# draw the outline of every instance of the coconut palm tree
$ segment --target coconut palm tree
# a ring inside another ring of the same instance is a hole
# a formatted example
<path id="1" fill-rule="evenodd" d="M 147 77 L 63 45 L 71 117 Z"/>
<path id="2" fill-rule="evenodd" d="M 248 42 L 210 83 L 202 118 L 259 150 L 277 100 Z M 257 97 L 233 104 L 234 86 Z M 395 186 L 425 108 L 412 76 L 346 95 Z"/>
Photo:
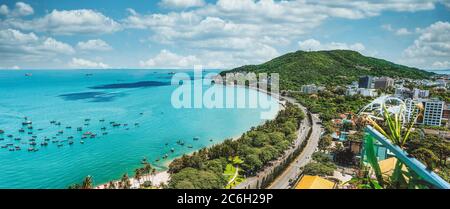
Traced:
<path id="1" fill-rule="evenodd" d="M 140 184 L 140 182 L 142 175 L 142 170 L 140 169 L 135 169 L 135 178 Z"/>
<path id="2" fill-rule="evenodd" d="M 116 189 L 116 186 L 114 182 L 112 181 L 110 181 L 108 185 L 107 189 Z"/>
<path id="3" fill-rule="evenodd" d="M 92 189 L 93 187 L 93 178 L 91 176 L 87 176 L 83 181 L 81 188 L 84 189 Z"/>
<path id="4" fill-rule="evenodd" d="M 128 174 L 124 174 L 121 179 L 122 187 L 124 189 L 129 189 L 131 188 L 131 184 L 130 180 L 128 176 Z"/>

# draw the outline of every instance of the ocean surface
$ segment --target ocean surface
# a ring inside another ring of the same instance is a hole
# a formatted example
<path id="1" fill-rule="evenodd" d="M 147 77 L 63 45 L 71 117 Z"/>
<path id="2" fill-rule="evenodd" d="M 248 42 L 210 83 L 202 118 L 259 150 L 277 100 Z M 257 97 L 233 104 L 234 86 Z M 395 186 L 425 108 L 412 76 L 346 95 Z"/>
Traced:
<path id="1" fill-rule="evenodd" d="M 0 135 L 0 188 L 64 188 L 74 183 L 80 183 L 85 176 L 89 175 L 93 176 L 95 185 L 117 179 L 127 171 L 131 176 L 134 170 L 141 165 L 141 161 L 145 156 L 157 169 L 164 169 L 167 162 L 182 155 L 236 136 L 265 121 L 260 117 L 261 108 L 202 109 L 175 109 L 171 103 L 171 94 L 178 86 L 170 85 L 172 75 L 166 70 L 72 70 L 66 71 L 44 70 L 20 71 L 0 71 L 0 127 L 5 133 Z M 81 138 L 87 131 L 96 134 L 96 138 Z M 32 121 L 32 129 L 22 123 L 27 120 Z M 205 88 L 231 89 L 223 86 L 210 86 Z M 247 92 L 252 90 L 236 87 L 236 91 Z M 185 142 L 184 147 L 176 143 L 180 140 Z M 31 147 L 35 147 L 34 151 L 27 151 Z M 25 76 L 25 73 L 32 73 L 32 76 Z M 276 115 L 277 109 L 270 113 Z M 121 124 L 116 128 L 112 124 Z M 17 145 L 22 150 L 16 150 Z M 162 159 L 167 154 L 168 158 Z"/>
<path id="2" fill-rule="evenodd" d="M 431 70 L 429 71 L 437 74 L 441 74 L 450 75 L 450 70 Z"/>

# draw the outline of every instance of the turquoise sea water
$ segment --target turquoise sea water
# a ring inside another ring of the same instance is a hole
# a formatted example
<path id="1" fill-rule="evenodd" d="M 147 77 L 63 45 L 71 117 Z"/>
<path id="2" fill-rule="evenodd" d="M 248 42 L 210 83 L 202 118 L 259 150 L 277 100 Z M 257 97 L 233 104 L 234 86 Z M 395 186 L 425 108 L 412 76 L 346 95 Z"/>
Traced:
<path id="1" fill-rule="evenodd" d="M 450 70 L 433 70 L 429 72 L 433 72 L 437 74 L 442 74 L 449 75 L 450 74 Z"/>
<path id="2" fill-rule="evenodd" d="M 226 138 L 235 137 L 249 129 L 264 122 L 260 115 L 261 109 L 174 109 L 171 104 L 171 93 L 178 87 L 170 85 L 171 76 L 165 71 L 125 70 L 92 71 L 84 70 L 58 71 L 42 71 L 29 71 L 33 76 L 25 76 L 25 71 L 0 71 L 0 129 L 6 132 L 0 135 L 0 145 L 13 144 L 20 147 L 21 151 L 8 151 L 14 147 L 0 148 L 0 188 L 64 188 L 73 183 L 79 182 L 87 175 L 93 176 L 96 184 L 119 178 L 125 172 L 132 173 L 139 165 L 144 156 L 161 170 L 169 160 L 203 147 L 218 143 Z M 38 151 L 32 153 L 27 150 L 34 135 Z M 33 130 L 21 125 L 25 116 L 32 121 Z M 96 138 L 81 139 L 83 133 L 88 131 L 98 134 Z M 47 136 L 49 146 L 40 146 Z M 113 127 L 110 122 L 121 123 L 121 127 Z M 185 146 L 176 145 L 178 140 L 184 140 Z M 60 127 L 49 122 L 53 120 L 60 122 Z M 253 91 L 238 87 L 235 91 Z M 161 157 L 166 154 L 170 156 L 165 160 Z M 77 131 L 77 127 L 82 127 L 83 131 Z M 226 88 L 221 86 L 215 86 L 211 88 Z M 24 133 L 18 131 L 23 127 Z M 196 136 L 200 140 L 192 140 Z M 68 141 L 74 141 L 71 146 Z M 190 144 L 194 148 L 187 148 Z M 171 148 L 176 149 L 173 154 Z M 271 113 L 276 115 L 276 110 Z M 102 126 L 107 129 L 102 131 Z M 57 133 L 62 130 L 62 134 Z M 154 161 L 159 158 L 159 162 Z M 13 137 L 9 138 L 10 133 Z"/>

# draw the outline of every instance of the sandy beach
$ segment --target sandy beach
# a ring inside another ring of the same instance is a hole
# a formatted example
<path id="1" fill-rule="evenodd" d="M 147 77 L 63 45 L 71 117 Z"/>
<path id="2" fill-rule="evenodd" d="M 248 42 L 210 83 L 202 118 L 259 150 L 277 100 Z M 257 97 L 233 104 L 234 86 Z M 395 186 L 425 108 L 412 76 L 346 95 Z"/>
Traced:
<path id="1" fill-rule="evenodd" d="M 166 184 L 168 183 L 170 176 L 170 174 L 166 171 L 160 171 L 162 172 L 158 172 L 154 175 L 150 174 L 142 176 L 140 180 L 135 179 L 134 177 L 130 178 L 131 188 L 132 189 L 139 189 L 144 182 L 151 181 L 153 186 L 156 187 L 160 187 L 158 186 L 162 184 L 160 183 Z M 110 183 L 105 183 L 94 188 L 97 189 L 107 189 L 109 184 Z M 120 181 L 114 180 L 116 181 L 111 181 L 116 185 L 116 189 L 118 186 L 118 182 Z"/>

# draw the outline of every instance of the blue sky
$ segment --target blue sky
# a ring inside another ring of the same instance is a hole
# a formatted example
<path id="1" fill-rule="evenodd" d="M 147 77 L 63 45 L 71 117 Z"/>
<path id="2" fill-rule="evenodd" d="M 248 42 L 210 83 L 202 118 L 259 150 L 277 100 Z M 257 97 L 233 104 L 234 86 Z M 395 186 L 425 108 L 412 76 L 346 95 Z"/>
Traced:
<path id="1" fill-rule="evenodd" d="M 198 64 L 208 68 L 227 69 L 247 64 L 258 64 L 288 52 L 299 50 L 314 50 L 349 49 L 358 51 L 365 55 L 386 59 L 398 63 L 425 69 L 450 69 L 450 0 L 379 0 L 375 1 L 361 0 L 331 0 L 323 1 L 301 0 L 282 1 L 266 0 L 157 0 L 150 1 L 134 0 L 125 1 L 93 0 L 62 1 L 58 0 L 20 1 L 9 1 L 1 0 L 0 5 L 0 69 L 51 69 L 118 68 L 189 69 Z"/>

